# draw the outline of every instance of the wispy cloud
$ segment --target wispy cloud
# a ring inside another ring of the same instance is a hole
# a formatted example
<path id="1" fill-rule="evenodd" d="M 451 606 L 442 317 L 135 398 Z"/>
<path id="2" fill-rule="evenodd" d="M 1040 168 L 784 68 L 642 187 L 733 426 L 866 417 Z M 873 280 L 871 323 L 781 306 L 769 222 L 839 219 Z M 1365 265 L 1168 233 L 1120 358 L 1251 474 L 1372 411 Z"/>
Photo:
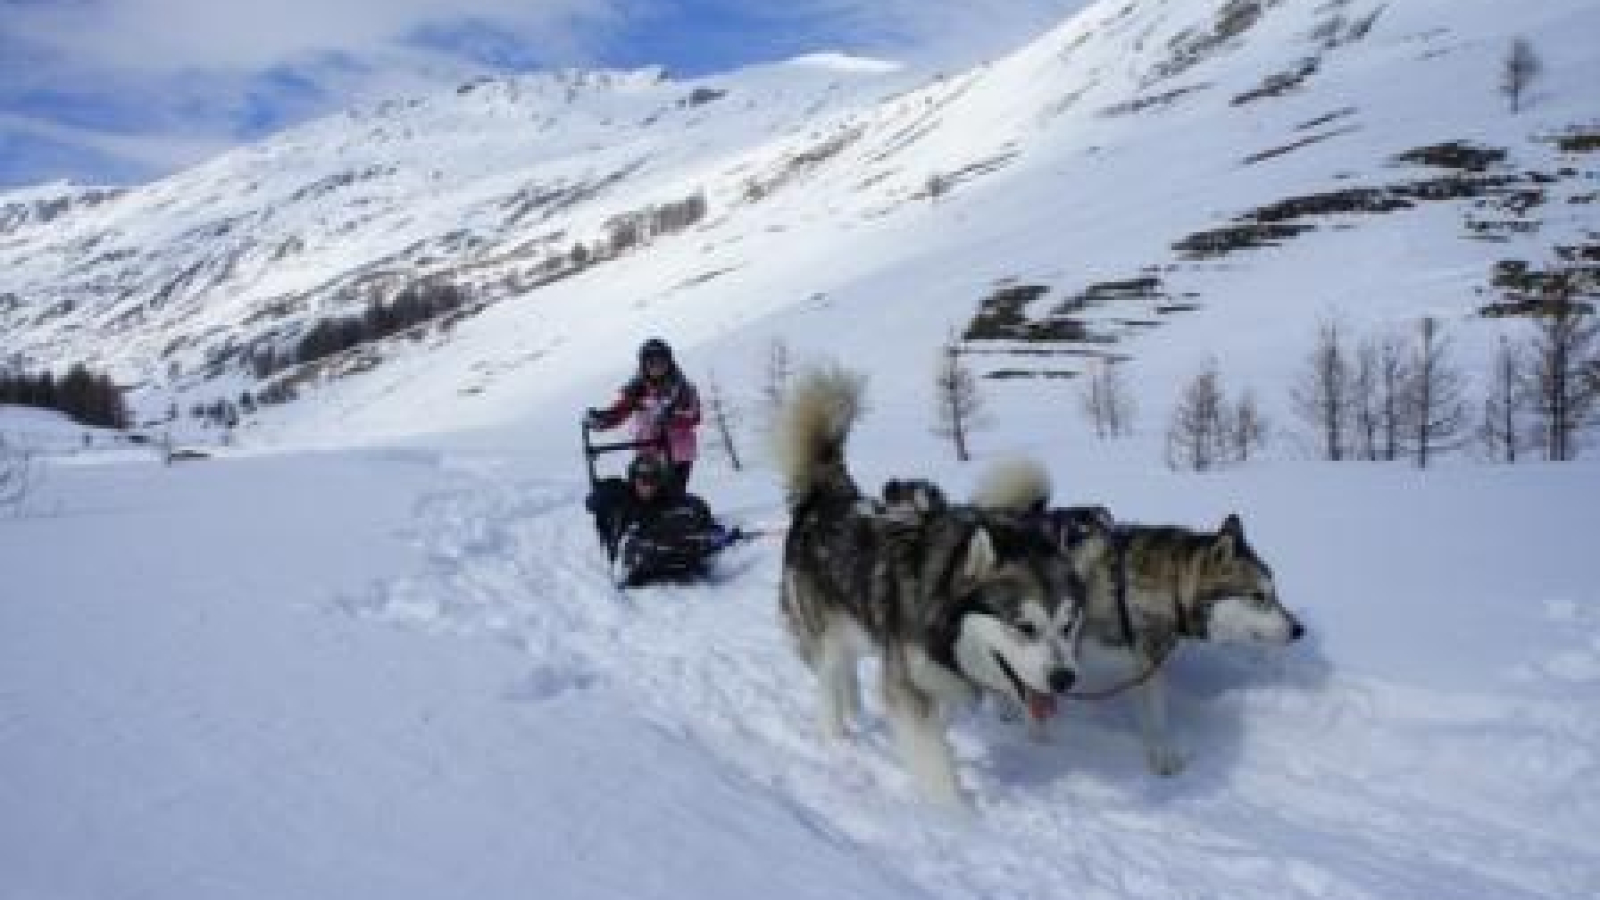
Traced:
<path id="1" fill-rule="evenodd" d="M 227 149 L 233 142 L 223 139 L 195 138 L 167 135 L 122 135 L 95 129 L 81 128 L 46 119 L 0 112 L 0 130 L 16 137 L 20 141 L 79 148 L 91 155 L 122 160 L 136 167 L 158 170 L 167 170 L 191 163 Z"/>
<path id="2" fill-rule="evenodd" d="M 811 33 L 830 36 L 852 52 L 892 56 L 899 59 L 941 66 L 968 65 L 1013 49 L 1020 42 L 1058 23 L 1070 12 L 1089 5 L 1089 0 L 799 0 L 789 4 L 773 4 L 772 13 L 801 24 Z"/>
<path id="3" fill-rule="evenodd" d="M 88 60 L 108 69 L 165 72 L 175 69 L 259 69 L 335 54 L 358 58 L 406 43 L 419 29 L 465 21 L 488 22 L 553 55 L 582 55 L 586 34 L 615 27 L 625 16 L 627 0 L 233 0 L 7 0 L 2 29 L 14 39 Z"/>
<path id="4" fill-rule="evenodd" d="M 353 103 L 489 73 L 562 65 L 638 65 L 661 62 L 678 71 L 698 73 L 814 51 L 832 50 L 956 66 L 999 52 L 1048 25 L 1087 0 L 478 0 L 0 0 L 0 146 L 14 157 L 0 168 L 0 185 L 66 174 L 81 180 L 135 180 L 161 174 L 196 158 Z M 49 158 L 44 145 L 67 148 L 47 171 L 20 158 Z"/>

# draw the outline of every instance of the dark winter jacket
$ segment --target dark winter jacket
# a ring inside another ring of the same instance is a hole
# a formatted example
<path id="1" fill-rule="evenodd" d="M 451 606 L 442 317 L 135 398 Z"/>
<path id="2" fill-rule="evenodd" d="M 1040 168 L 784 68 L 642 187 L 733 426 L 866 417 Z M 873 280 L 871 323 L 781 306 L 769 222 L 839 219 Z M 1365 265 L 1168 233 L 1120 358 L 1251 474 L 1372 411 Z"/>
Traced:
<path id="1" fill-rule="evenodd" d="M 635 540 L 667 548 L 678 548 L 695 555 L 709 554 L 722 547 L 730 533 L 716 520 L 703 500 L 693 494 L 665 489 L 647 500 L 638 496 L 625 479 L 607 478 L 598 482 L 587 501 L 588 508 L 595 516 L 598 530 L 613 554 L 620 540 Z"/>

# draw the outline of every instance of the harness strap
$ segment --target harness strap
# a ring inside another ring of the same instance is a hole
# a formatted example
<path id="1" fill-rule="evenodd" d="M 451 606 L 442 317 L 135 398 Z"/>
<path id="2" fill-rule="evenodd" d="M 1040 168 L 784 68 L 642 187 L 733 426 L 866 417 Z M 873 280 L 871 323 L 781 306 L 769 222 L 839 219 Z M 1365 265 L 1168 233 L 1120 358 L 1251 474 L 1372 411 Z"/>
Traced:
<path id="1" fill-rule="evenodd" d="M 1115 553 L 1113 566 L 1114 576 L 1114 595 L 1117 612 L 1124 639 L 1130 648 L 1135 646 L 1136 637 L 1127 598 L 1128 590 L 1127 549 L 1131 539 L 1125 530 L 1117 529 L 1113 534 L 1113 546 Z"/>
<path id="2" fill-rule="evenodd" d="M 1181 587 L 1175 582 L 1172 593 L 1172 603 L 1174 611 L 1174 618 L 1177 635 L 1193 637 L 1200 637 L 1200 635 L 1190 629 L 1190 618 L 1182 601 Z"/>
<path id="3" fill-rule="evenodd" d="M 1167 644 L 1160 656 L 1150 661 L 1148 665 L 1134 677 L 1122 683 L 1093 691 L 1069 691 L 1067 696 L 1089 700 L 1097 700 L 1108 699 L 1147 682 L 1162 668 L 1177 644 L 1175 640 Z"/>
<path id="4" fill-rule="evenodd" d="M 1126 643 L 1130 650 L 1136 652 L 1137 644 L 1128 597 L 1127 551 L 1131 539 L 1125 531 L 1118 529 L 1113 536 L 1114 560 L 1114 594 L 1119 621 Z M 1160 654 L 1131 679 L 1107 688 L 1090 691 L 1069 691 L 1068 696 L 1090 700 L 1108 699 L 1147 682 L 1162 668 L 1177 644 L 1177 635 L 1167 643 Z M 1185 619 L 1180 598 L 1175 588 L 1173 597 L 1178 634 L 1184 633 Z"/>

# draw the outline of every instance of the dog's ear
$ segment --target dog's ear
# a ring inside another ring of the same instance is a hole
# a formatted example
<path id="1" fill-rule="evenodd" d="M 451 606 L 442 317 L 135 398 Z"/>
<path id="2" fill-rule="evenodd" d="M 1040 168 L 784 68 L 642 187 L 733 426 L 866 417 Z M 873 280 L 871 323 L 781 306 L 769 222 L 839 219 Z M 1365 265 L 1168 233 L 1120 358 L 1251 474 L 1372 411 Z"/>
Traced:
<path id="1" fill-rule="evenodd" d="M 1108 509 L 1102 506 L 1071 507 L 1049 511 L 1042 520 L 1041 527 L 1057 548 L 1063 550 L 1094 537 L 1110 537 L 1115 527 L 1115 522 Z"/>
<path id="2" fill-rule="evenodd" d="M 1230 513 L 1225 519 L 1218 533 L 1216 545 L 1220 556 L 1226 560 L 1238 554 L 1245 543 L 1242 522 L 1238 515 Z"/>
<path id="3" fill-rule="evenodd" d="M 897 479 L 889 479 L 883 484 L 881 495 L 884 502 L 890 505 L 894 505 L 898 502 L 903 488 L 901 482 Z"/>
<path id="4" fill-rule="evenodd" d="M 998 565 L 998 554 L 992 537 L 987 528 L 979 526 L 975 529 L 967 539 L 963 547 L 963 557 L 959 577 L 962 584 L 968 587 L 976 585 L 989 575 Z"/>

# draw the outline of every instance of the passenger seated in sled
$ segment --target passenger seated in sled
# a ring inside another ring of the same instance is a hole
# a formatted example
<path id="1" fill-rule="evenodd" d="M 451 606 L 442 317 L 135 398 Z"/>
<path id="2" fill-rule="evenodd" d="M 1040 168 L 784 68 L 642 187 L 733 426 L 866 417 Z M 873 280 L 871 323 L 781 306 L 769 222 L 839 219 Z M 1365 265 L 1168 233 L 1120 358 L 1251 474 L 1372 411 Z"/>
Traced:
<path id="1" fill-rule="evenodd" d="M 705 577 L 715 554 L 743 536 L 737 529 L 729 529 L 718 523 L 703 500 L 677 488 L 668 464 L 656 455 L 640 455 L 629 465 L 626 478 L 597 479 L 585 505 L 594 516 L 597 530 L 611 562 L 622 561 L 622 586 L 632 587 L 654 582 L 686 582 Z"/>

